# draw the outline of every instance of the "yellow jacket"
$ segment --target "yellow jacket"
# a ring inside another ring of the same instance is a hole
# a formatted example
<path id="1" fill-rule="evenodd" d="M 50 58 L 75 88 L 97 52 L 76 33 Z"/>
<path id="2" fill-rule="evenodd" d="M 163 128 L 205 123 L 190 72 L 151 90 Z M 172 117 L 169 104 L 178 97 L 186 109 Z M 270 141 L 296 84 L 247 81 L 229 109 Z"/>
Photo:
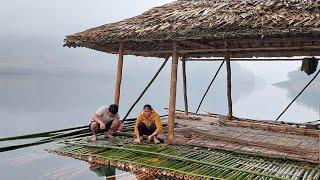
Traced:
<path id="1" fill-rule="evenodd" d="M 157 128 L 156 131 L 158 133 L 160 133 L 161 132 L 163 127 L 162 126 L 161 120 L 159 115 L 154 111 L 153 110 L 149 118 L 146 118 L 143 113 L 142 111 L 139 115 L 138 115 L 135 123 L 134 132 L 137 136 L 138 134 L 139 136 L 138 127 L 139 122 L 143 122 L 147 127 L 151 127 L 149 126 L 153 123 L 155 123 Z"/>

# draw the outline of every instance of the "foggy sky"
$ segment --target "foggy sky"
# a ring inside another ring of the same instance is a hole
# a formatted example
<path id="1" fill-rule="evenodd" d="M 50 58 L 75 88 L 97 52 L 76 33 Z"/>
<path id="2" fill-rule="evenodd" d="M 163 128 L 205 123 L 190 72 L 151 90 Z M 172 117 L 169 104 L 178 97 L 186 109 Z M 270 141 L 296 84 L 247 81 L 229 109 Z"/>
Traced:
<path id="1" fill-rule="evenodd" d="M 171 0 L 119 0 L 115 1 L 97 0 L 57 0 L 53 1 L 49 0 L 1 0 L 0 13 L 0 49 L 0 68 L 19 68 L 45 69 L 49 71 L 53 69 L 58 70 L 72 70 L 88 72 L 94 72 L 105 71 L 108 64 L 102 60 L 111 59 L 116 59 L 115 55 L 107 55 L 104 53 L 91 51 L 83 48 L 74 49 L 62 48 L 63 40 L 65 35 L 82 31 L 86 29 L 132 17 L 141 13 L 155 6 L 159 6 L 173 1 Z M 297 62 L 285 63 L 274 62 L 263 63 L 245 62 L 240 65 L 269 82 L 275 82 L 287 79 L 287 72 L 295 69 L 301 64 Z M 59 54 L 69 55 L 69 61 L 61 60 Z M 39 62 L 35 56 L 47 57 L 45 61 Z M 127 57 L 130 59 L 140 59 L 135 57 Z M 90 58 L 98 61 L 88 61 L 89 57 Z"/>

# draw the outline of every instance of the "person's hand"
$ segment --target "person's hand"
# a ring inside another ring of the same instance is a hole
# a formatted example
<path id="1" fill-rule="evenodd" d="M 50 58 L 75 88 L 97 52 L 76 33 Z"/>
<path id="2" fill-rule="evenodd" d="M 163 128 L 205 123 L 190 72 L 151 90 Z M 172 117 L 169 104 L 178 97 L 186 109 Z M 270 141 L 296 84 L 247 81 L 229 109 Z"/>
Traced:
<path id="1" fill-rule="evenodd" d="M 135 141 L 133 142 L 137 143 L 141 143 L 141 142 L 140 138 L 137 138 L 133 140 Z"/>
<path id="2" fill-rule="evenodd" d="M 119 132 L 121 132 L 123 129 L 123 124 L 121 123 L 117 130 Z"/>
<path id="3" fill-rule="evenodd" d="M 100 129 L 106 129 L 106 127 L 104 123 L 101 123 L 100 125 Z"/>
<path id="4" fill-rule="evenodd" d="M 152 138 L 153 140 L 153 135 L 151 135 L 147 137 L 147 141 L 150 142 L 151 142 Z"/>

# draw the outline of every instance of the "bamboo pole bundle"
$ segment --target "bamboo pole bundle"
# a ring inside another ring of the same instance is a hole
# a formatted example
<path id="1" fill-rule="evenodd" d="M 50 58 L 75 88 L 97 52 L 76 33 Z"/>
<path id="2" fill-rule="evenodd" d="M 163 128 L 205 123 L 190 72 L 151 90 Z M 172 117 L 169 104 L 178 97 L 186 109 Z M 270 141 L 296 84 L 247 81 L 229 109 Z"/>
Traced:
<path id="1" fill-rule="evenodd" d="M 137 170 L 143 168 L 145 172 L 147 172 L 157 176 L 163 176 L 189 179 L 200 178 L 207 178 L 211 177 L 220 178 L 232 178 L 236 179 L 247 178 L 257 179 L 262 178 L 273 178 L 282 179 L 293 178 L 295 173 L 300 175 L 297 177 L 301 177 L 306 174 L 302 170 L 308 168 L 308 174 L 312 173 L 309 177 L 315 177 L 318 173 L 319 169 L 309 166 L 305 163 L 300 163 L 296 162 L 275 160 L 271 161 L 264 159 L 243 155 L 214 150 L 196 149 L 184 146 L 181 147 L 171 146 L 152 145 L 146 144 L 139 145 L 131 144 L 125 140 L 120 146 L 116 144 L 121 141 L 120 138 L 112 142 L 108 142 L 107 146 L 100 144 L 96 144 L 87 142 L 82 144 L 70 142 L 65 145 L 70 146 L 75 146 L 83 148 L 108 148 L 104 152 L 92 155 L 99 159 L 106 159 L 110 160 L 110 164 L 122 169 L 124 168 Z M 179 151 L 180 148 L 188 152 Z M 156 157 L 157 161 L 153 161 Z"/>
<path id="2" fill-rule="evenodd" d="M 44 132 L 38 133 L 29 134 L 18 136 L 10 137 L 0 138 L 0 141 L 7 141 L 16 140 L 29 139 L 43 137 L 48 137 L 53 136 L 54 133 L 57 133 L 69 131 L 83 129 L 88 127 L 87 125 L 85 126 L 81 126 L 70 128 L 63 129 L 51 131 Z"/>
<path id="3" fill-rule="evenodd" d="M 83 125 L 85 126 L 81 126 L 56 130 L 37 133 L 22 135 L 18 136 L 1 138 L 0 141 L 5 142 L 9 141 L 22 140 L 30 139 L 34 141 L 31 142 L 18 144 L 1 147 L 0 148 L 0 152 L 12 151 L 13 150 L 44 144 L 52 142 L 63 139 L 75 139 L 84 137 L 89 135 L 92 134 L 88 129 L 88 125 Z M 135 119 L 137 118 L 131 118 L 126 121 L 130 124 L 124 124 L 124 130 L 125 132 L 132 131 L 134 127 Z M 38 138 L 43 138 L 45 139 L 38 140 Z M 168 115 L 163 115 L 165 116 L 161 116 L 161 117 L 165 117 Z M 126 133 L 121 133 L 124 134 Z"/>

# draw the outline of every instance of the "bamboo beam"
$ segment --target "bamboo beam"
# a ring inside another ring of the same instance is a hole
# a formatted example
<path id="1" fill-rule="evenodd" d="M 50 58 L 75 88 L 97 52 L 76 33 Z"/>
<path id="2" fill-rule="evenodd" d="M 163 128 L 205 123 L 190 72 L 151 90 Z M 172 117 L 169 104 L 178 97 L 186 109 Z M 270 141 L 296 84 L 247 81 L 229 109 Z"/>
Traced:
<path id="1" fill-rule="evenodd" d="M 320 45 L 309 45 L 301 46 L 302 45 L 298 46 L 280 47 L 262 47 L 242 48 L 238 48 L 234 47 L 224 48 L 226 47 L 221 48 L 217 48 L 197 49 L 180 49 L 179 52 L 181 54 L 194 53 L 213 52 L 242 52 L 246 51 L 250 52 L 259 51 L 284 51 L 288 50 L 289 51 L 294 50 L 305 51 L 310 50 L 314 50 L 318 51 L 320 49 Z M 134 53 L 141 54 L 164 54 L 171 53 L 171 51 L 169 50 L 161 50 L 141 51 L 135 51 L 127 50 L 123 52 L 126 54 L 136 54 Z M 114 51 L 113 51 L 110 53 L 118 53 Z"/>
<path id="2" fill-rule="evenodd" d="M 137 99 L 130 108 L 123 119 L 124 122 L 129 115 L 132 110 L 139 101 L 143 96 L 148 89 L 152 84 L 156 78 L 157 78 L 159 74 L 166 64 L 168 60 L 168 59 L 167 57 L 156 73 L 148 84 L 142 92 Z"/>
<path id="3" fill-rule="evenodd" d="M 317 73 L 315 75 L 307 84 L 299 93 L 289 104 L 282 112 L 277 118 L 276 120 L 277 122 L 280 118 L 287 110 L 296 100 L 305 90 L 316 78 L 319 74 L 320 72 L 320 68 Z"/>
<path id="4" fill-rule="evenodd" d="M 122 40 L 119 45 L 119 53 L 118 64 L 117 73 L 116 82 L 115 91 L 114 104 L 115 104 L 119 105 L 120 97 L 121 84 L 122 78 L 123 61 L 124 53 L 124 43 Z"/>
<path id="5" fill-rule="evenodd" d="M 186 64 L 185 59 L 182 59 L 182 68 L 183 82 L 184 98 L 185 111 L 185 115 L 188 115 L 188 102 L 187 91 L 187 87 L 186 72 Z"/>
<path id="6" fill-rule="evenodd" d="M 225 57 L 227 72 L 227 92 L 228 108 L 228 119 L 231 120 L 233 115 L 232 106 L 232 99 L 231 94 L 232 96 L 231 87 L 232 89 L 231 84 L 231 69 L 230 56 L 230 52 L 227 52 Z"/>
<path id="7" fill-rule="evenodd" d="M 173 45 L 172 64 L 171 69 L 171 73 L 170 92 L 169 106 L 168 123 L 168 138 L 169 140 L 173 140 L 174 138 L 174 125 L 175 117 L 176 99 L 176 95 L 177 77 L 177 71 L 179 55 L 178 48 L 178 42 L 174 40 Z"/>
<path id="8" fill-rule="evenodd" d="M 254 49 L 250 51 L 234 51 L 230 50 L 231 53 L 232 51 L 232 57 L 237 58 L 263 57 L 282 57 L 303 56 L 320 56 L 320 48 L 316 49 L 311 49 L 305 48 L 303 49 L 290 49 L 268 50 L 254 50 Z M 180 55 L 184 54 L 188 54 L 189 57 L 223 57 L 225 53 L 228 50 L 222 51 L 217 51 L 210 49 L 208 50 L 195 51 L 189 50 L 179 50 Z M 150 57 L 159 57 L 163 58 L 167 56 L 171 56 L 172 55 L 172 51 L 166 49 L 164 50 L 154 50 L 146 51 L 148 50 L 140 51 L 135 51 L 137 50 L 130 51 L 126 51 L 125 54 L 128 55 L 132 55 Z M 110 51 L 110 53 L 114 54 L 118 54 L 118 52 L 116 51 Z"/>
<path id="9" fill-rule="evenodd" d="M 212 85 L 221 69 L 225 61 L 223 60 L 219 67 L 210 83 L 201 99 L 201 100 L 197 108 L 196 113 L 197 114 L 203 102 L 203 101 Z"/>
<path id="10" fill-rule="evenodd" d="M 304 59 L 302 58 L 230 58 L 230 61 L 301 61 Z M 184 60 L 187 61 L 201 61 L 199 62 L 204 61 L 221 61 L 225 59 L 221 58 L 188 58 Z"/>
<path id="11" fill-rule="evenodd" d="M 180 42 L 187 45 L 194 46 L 204 48 L 212 48 L 212 46 L 204 45 L 206 44 L 199 43 L 196 41 L 187 40 Z"/>

